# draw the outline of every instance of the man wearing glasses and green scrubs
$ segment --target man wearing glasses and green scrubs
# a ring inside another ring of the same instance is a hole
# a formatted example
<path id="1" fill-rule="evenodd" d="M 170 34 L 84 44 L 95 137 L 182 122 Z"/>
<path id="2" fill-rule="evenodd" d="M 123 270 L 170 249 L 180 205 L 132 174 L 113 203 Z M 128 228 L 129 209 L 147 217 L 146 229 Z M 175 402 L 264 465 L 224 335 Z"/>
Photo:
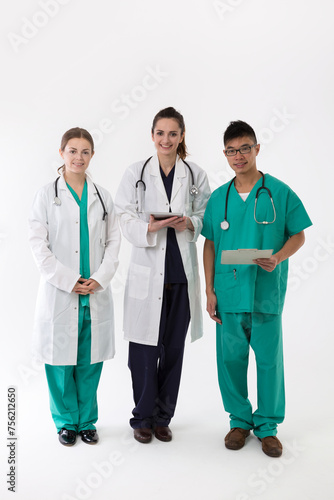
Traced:
<path id="1" fill-rule="evenodd" d="M 225 447 L 235 450 L 242 448 L 251 430 L 262 442 L 262 449 L 268 456 L 279 457 L 282 453 L 282 446 L 277 437 L 277 425 L 284 420 L 285 406 L 281 315 L 283 309 L 288 273 L 288 258 L 302 246 L 305 240 L 304 229 L 313 225 L 300 199 L 287 185 L 268 174 L 263 175 L 256 167 L 256 158 L 260 149 L 254 130 L 245 122 L 237 121 L 230 123 L 224 134 L 224 153 L 230 166 L 235 173 L 234 179 L 214 191 L 208 203 L 204 217 L 202 233 L 206 239 L 204 247 L 204 263 L 207 299 L 207 310 L 210 316 L 217 324 L 217 359 L 219 383 L 225 410 L 230 413 L 230 431 L 225 438 Z M 270 257 L 254 259 L 250 264 L 221 264 L 222 251 L 240 249 L 274 250 Z M 256 358 L 258 407 L 254 412 L 248 398 L 247 377 L 249 346 L 253 349 Z"/>

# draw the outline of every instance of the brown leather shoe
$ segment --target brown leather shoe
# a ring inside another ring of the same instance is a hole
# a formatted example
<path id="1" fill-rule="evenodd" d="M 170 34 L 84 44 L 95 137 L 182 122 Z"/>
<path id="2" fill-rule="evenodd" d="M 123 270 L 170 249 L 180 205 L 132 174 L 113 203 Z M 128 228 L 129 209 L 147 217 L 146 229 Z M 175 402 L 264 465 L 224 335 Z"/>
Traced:
<path id="1" fill-rule="evenodd" d="M 233 450 L 238 450 L 240 449 L 244 446 L 246 438 L 250 435 L 250 431 L 242 428 L 234 427 L 236 428 L 232 428 L 225 438 L 225 444 L 226 448 Z"/>
<path id="2" fill-rule="evenodd" d="M 168 442 L 172 440 L 172 432 L 168 426 L 156 426 L 155 429 L 155 437 L 161 441 Z"/>
<path id="3" fill-rule="evenodd" d="M 282 450 L 283 448 L 281 443 L 277 437 L 275 436 L 269 436 L 258 440 L 262 441 L 262 449 L 265 454 L 271 457 L 280 457 L 282 454 Z"/>
<path id="4" fill-rule="evenodd" d="M 134 438 L 138 441 L 142 443 L 148 443 L 151 441 L 152 437 L 152 429 L 146 428 L 137 428 L 139 429 L 134 429 Z"/>

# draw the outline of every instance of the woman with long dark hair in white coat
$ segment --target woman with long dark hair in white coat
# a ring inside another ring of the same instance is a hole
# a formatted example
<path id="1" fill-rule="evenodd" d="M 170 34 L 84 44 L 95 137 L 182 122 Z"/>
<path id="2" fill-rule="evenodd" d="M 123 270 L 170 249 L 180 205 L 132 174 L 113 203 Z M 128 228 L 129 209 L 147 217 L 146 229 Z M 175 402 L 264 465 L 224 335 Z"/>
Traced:
<path id="1" fill-rule="evenodd" d="M 120 240 L 120 233 L 112 199 L 108 191 L 95 185 L 86 172 L 94 152 L 93 139 L 86 129 L 74 128 L 67 131 L 62 138 L 60 152 L 65 164 L 60 168 L 60 176 L 53 182 L 40 189 L 35 196 L 29 220 L 30 233 L 29 240 L 41 278 L 36 309 L 33 343 L 34 356 L 45 365 L 50 397 L 50 408 L 61 444 L 69 446 L 75 444 L 78 433 L 86 444 L 95 444 L 99 440 L 95 425 L 98 417 L 97 398 L 96 394 L 104 360 L 114 357 L 114 316 L 110 282 L 117 269 Z"/>
<path id="2" fill-rule="evenodd" d="M 162 441 L 169 441 L 173 438 L 169 425 L 175 411 L 181 375 L 185 338 L 191 320 L 191 337 L 194 341 L 203 335 L 201 304 L 196 242 L 201 232 L 203 216 L 210 192 L 206 173 L 194 163 L 185 161 L 187 153 L 185 143 L 185 125 L 182 115 L 170 106 L 159 112 L 153 120 L 152 137 L 157 153 L 146 161 L 133 164 L 126 170 L 114 201 L 124 235 L 133 245 L 131 261 L 125 290 L 124 309 L 124 327 L 125 339 L 129 340 L 129 367 L 131 371 L 135 407 L 130 422 L 136 440 L 143 443 L 150 442 L 153 434 Z"/>

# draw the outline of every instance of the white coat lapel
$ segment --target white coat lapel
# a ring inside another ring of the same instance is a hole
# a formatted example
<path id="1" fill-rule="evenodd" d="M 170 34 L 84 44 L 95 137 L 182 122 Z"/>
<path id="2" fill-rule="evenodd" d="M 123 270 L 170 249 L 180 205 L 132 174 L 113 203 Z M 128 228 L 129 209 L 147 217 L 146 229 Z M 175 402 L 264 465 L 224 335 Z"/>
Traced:
<path id="1" fill-rule="evenodd" d="M 62 196 L 66 195 L 69 198 L 74 201 L 75 201 L 72 194 L 68 188 L 64 177 L 63 172 L 60 176 L 58 183 L 58 195 L 60 198 L 61 201 L 62 197 Z"/>
<path id="2" fill-rule="evenodd" d="M 158 156 L 154 155 L 150 161 L 148 165 L 149 169 L 148 168 L 149 173 L 152 177 L 152 181 L 153 181 L 156 188 L 164 197 L 165 198 L 167 198 L 166 191 L 161 177 Z"/>
<path id="3" fill-rule="evenodd" d="M 177 155 L 173 184 L 171 200 L 171 204 L 181 189 L 184 182 L 184 178 L 186 177 L 185 163 Z"/>
<path id="4" fill-rule="evenodd" d="M 88 202 L 87 200 L 88 209 L 98 198 L 97 192 L 92 180 L 91 179 L 88 175 L 86 175 L 86 179 L 88 191 Z"/>

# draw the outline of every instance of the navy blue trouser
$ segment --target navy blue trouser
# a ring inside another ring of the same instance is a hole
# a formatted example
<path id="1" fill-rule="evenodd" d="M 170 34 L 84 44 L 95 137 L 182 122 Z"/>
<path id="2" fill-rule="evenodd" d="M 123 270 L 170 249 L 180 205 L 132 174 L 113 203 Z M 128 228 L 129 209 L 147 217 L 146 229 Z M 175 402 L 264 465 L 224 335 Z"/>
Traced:
<path id="1" fill-rule="evenodd" d="M 165 284 L 160 323 L 158 345 L 153 346 L 129 342 L 129 367 L 131 371 L 135 407 L 133 411 L 133 416 L 130 420 L 131 428 L 151 428 L 155 425 L 167 426 L 174 415 L 180 383 L 185 341 L 190 319 L 190 312 L 187 286 L 186 282 L 177 284 Z"/>

